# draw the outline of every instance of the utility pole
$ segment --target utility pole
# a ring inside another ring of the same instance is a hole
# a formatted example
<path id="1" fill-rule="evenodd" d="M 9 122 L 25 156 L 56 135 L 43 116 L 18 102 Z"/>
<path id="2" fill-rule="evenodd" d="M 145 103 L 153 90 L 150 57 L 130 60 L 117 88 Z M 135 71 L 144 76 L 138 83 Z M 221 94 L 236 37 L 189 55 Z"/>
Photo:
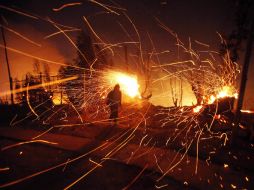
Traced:
<path id="1" fill-rule="evenodd" d="M 234 112 L 235 116 L 234 121 L 233 132 L 231 142 L 231 144 L 234 144 L 236 137 L 237 139 L 238 131 L 238 127 L 241 120 L 241 110 L 242 108 L 244 95 L 247 81 L 248 71 L 250 61 L 251 57 L 252 48 L 254 39 L 254 15 L 252 18 L 250 30 L 246 48 L 246 51 L 244 61 L 241 78 L 240 88 L 239 92 L 239 96 L 236 103 Z"/>
<path id="2" fill-rule="evenodd" d="M 9 80 L 11 95 L 11 104 L 14 104 L 13 91 L 13 83 L 10 71 L 9 63 L 8 58 L 6 43 L 4 32 L 4 29 L 2 25 L 1 26 L 1 31 L 4 45 L 5 49 L 4 47 L 5 51 L 5 56 L 7 65 Z"/>

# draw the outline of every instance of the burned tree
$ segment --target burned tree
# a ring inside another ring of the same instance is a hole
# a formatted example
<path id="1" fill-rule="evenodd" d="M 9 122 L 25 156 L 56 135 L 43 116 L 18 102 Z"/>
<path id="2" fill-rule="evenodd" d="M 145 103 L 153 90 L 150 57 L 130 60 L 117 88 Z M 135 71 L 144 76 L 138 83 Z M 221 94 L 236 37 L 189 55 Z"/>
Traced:
<path id="1" fill-rule="evenodd" d="M 96 77 L 95 71 L 99 69 L 103 69 L 107 64 L 107 57 L 105 51 L 102 51 L 98 44 L 94 45 L 90 36 L 84 32 L 81 32 L 78 36 L 76 41 L 77 53 L 76 57 L 72 63 L 65 67 L 61 67 L 59 71 L 59 75 L 64 78 L 75 76 L 78 78 L 71 81 L 65 82 L 62 86 L 67 95 L 70 102 L 80 111 L 85 105 L 86 93 L 94 89 L 90 81 L 92 78 Z"/>
<path id="2" fill-rule="evenodd" d="M 201 105 L 202 104 L 203 96 L 202 86 L 200 82 L 201 81 L 197 81 L 193 83 L 192 84 L 192 91 L 193 91 L 197 101 L 197 105 Z"/>
<path id="3" fill-rule="evenodd" d="M 170 88 L 172 101 L 175 107 L 182 106 L 182 98 L 183 92 L 182 83 L 182 79 L 180 79 L 174 78 L 170 79 Z"/>

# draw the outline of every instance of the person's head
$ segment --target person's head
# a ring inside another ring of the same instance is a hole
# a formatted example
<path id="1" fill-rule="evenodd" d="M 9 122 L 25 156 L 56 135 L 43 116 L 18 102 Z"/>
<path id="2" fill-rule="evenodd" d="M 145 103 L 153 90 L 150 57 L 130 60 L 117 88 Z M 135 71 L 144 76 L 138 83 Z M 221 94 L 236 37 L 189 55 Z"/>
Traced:
<path id="1" fill-rule="evenodd" d="M 116 84 L 114 88 L 114 90 L 119 91 L 120 89 L 120 85 L 118 84 Z"/>

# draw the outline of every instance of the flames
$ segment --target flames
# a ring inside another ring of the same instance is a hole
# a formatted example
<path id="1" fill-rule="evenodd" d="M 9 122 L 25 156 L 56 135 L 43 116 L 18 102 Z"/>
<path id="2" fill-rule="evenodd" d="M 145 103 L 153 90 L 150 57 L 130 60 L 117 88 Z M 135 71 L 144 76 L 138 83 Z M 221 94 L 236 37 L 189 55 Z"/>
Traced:
<path id="1" fill-rule="evenodd" d="M 194 113 L 198 113 L 202 108 L 204 106 L 201 105 L 199 105 L 195 107 L 194 106 L 193 111 Z"/>
<path id="2" fill-rule="evenodd" d="M 139 89 L 140 86 L 138 82 L 137 76 L 124 73 L 121 72 L 111 71 L 109 72 L 108 73 L 108 78 L 111 84 L 116 85 L 114 84 L 119 84 L 122 92 L 127 96 L 131 98 L 135 98 L 136 97 L 140 98 L 141 97 Z"/>
<path id="3" fill-rule="evenodd" d="M 203 102 L 206 102 L 206 104 L 212 104 L 217 100 L 227 97 L 233 97 L 237 99 L 238 97 L 238 93 L 236 93 L 236 91 L 234 87 L 230 86 L 223 86 L 219 91 L 218 89 L 218 93 L 216 95 L 212 95 L 208 96 L 208 98 L 203 97 Z M 202 110 L 203 105 L 199 105 L 193 108 L 193 112 L 196 113 L 200 112 L 201 108 Z"/>
<path id="4" fill-rule="evenodd" d="M 234 88 L 231 86 L 224 86 L 223 88 L 218 91 L 217 95 L 212 95 L 208 98 L 207 103 L 209 104 L 213 104 L 215 101 L 216 100 L 227 97 L 235 97 L 236 99 L 238 98 L 238 94 L 236 93 Z"/>

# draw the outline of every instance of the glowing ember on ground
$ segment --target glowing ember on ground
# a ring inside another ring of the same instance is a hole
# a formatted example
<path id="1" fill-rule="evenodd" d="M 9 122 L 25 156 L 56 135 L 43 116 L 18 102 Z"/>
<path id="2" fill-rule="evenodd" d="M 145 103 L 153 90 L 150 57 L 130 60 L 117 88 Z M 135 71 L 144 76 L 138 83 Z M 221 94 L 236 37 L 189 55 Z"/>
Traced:
<path id="1" fill-rule="evenodd" d="M 199 112 L 202 108 L 204 106 L 200 105 L 198 107 L 197 105 L 194 109 L 193 107 L 193 112 L 195 113 Z"/>
<path id="2" fill-rule="evenodd" d="M 56 105 L 61 105 L 61 99 L 57 98 L 53 98 L 52 100 L 55 106 Z"/>
<path id="3" fill-rule="evenodd" d="M 137 77 L 134 75 L 132 75 L 120 72 L 110 71 L 108 74 L 108 79 L 109 79 L 111 84 L 116 85 L 114 84 L 119 84 L 122 92 L 126 95 L 132 98 L 138 97 L 138 98 L 142 97 L 140 95 L 139 89 L 140 85 L 138 83 Z"/>
<path id="4" fill-rule="evenodd" d="M 62 94 L 62 95 L 59 93 L 54 93 L 52 96 L 52 101 L 54 105 L 56 105 L 67 104 L 68 102 L 68 97 L 65 96 L 67 95 Z"/>
<path id="5" fill-rule="evenodd" d="M 224 164 L 224 168 L 228 168 L 228 164 Z"/>
<path id="6" fill-rule="evenodd" d="M 254 110 L 241 110 L 242 113 L 254 113 Z"/>

